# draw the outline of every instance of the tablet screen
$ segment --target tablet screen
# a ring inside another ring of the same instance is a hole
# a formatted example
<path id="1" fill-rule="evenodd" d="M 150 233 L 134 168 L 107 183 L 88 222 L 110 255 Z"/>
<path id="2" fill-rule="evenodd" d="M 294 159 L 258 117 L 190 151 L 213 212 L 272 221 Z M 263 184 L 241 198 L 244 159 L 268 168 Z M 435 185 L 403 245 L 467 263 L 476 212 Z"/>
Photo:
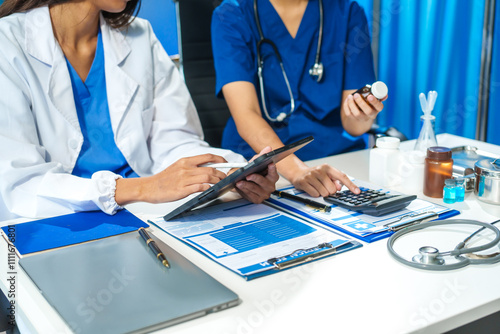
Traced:
<path id="1" fill-rule="evenodd" d="M 296 142 L 289 144 L 265 154 L 250 162 L 245 166 L 237 170 L 220 181 L 209 189 L 201 193 L 174 210 L 163 217 L 167 221 L 173 219 L 179 215 L 219 197 L 234 187 L 236 183 L 245 178 L 250 174 L 264 172 L 269 164 L 276 163 L 304 146 L 312 141 L 314 137 L 310 136 Z"/>

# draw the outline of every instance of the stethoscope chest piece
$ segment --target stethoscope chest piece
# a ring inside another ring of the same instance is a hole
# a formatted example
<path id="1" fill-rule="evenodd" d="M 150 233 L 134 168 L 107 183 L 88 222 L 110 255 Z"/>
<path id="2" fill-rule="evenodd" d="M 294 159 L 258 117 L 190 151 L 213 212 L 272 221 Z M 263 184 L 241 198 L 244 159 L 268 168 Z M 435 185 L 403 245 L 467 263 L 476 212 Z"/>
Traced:
<path id="1" fill-rule="evenodd" d="M 314 63 L 312 67 L 309 69 L 309 73 L 312 78 L 319 83 L 322 79 L 324 71 L 324 68 L 322 63 L 321 62 L 319 63 Z"/>
<path id="2" fill-rule="evenodd" d="M 439 252 L 437 248 L 429 246 L 424 246 L 419 249 L 419 254 L 414 256 L 412 259 L 413 262 L 424 264 L 439 265 L 443 265 L 445 262 L 443 258 L 439 255 Z"/>

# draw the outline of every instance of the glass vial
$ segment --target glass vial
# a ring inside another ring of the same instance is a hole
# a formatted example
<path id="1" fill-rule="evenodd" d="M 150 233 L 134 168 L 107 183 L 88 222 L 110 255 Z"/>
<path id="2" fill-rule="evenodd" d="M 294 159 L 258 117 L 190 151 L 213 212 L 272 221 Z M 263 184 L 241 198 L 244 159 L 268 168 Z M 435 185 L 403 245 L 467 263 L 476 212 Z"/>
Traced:
<path id="1" fill-rule="evenodd" d="M 365 100 L 370 94 L 372 95 L 379 100 L 383 100 L 388 94 L 388 89 L 385 83 L 381 81 L 377 81 L 371 85 L 366 85 L 358 90 L 351 95 L 353 95 L 357 93 L 361 95 Z"/>
<path id="2" fill-rule="evenodd" d="M 466 184 L 466 180 L 463 178 L 458 178 L 454 181 L 456 181 L 456 187 L 455 192 L 456 198 L 456 202 L 464 202 Z"/>
<path id="3" fill-rule="evenodd" d="M 452 153 L 450 149 L 445 147 L 435 146 L 427 148 L 427 155 L 425 160 L 424 173 L 424 187 L 423 191 L 424 195 L 435 198 L 443 198 L 443 190 L 446 179 L 452 179 L 452 168 L 453 166 Z"/>
<path id="4" fill-rule="evenodd" d="M 452 204 L 456 202 L 456 193 L 455 180 L 453 179 L 447 179 L 446 178 L 445 183 L 443 190 L 443 199 L 444 203 L 451 204 Z"/>

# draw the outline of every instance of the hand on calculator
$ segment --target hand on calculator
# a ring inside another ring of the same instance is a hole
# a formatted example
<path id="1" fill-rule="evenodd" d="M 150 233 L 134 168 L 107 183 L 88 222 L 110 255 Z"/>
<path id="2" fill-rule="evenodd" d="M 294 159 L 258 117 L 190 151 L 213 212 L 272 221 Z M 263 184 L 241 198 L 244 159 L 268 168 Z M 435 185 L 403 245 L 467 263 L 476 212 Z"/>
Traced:
<path id="1" fill-rule="evenodd" d="M 325 201 L 336 205 L 343 208 L 374 216 L 381 216 L 405 208 L 412 200 L 416 199 L 416 195 L 396 195 L 372 189 L 361 187 L 361 194 L 353 194 L 350 190 L 340 191 L 330 196 L 324 197 Z"/>

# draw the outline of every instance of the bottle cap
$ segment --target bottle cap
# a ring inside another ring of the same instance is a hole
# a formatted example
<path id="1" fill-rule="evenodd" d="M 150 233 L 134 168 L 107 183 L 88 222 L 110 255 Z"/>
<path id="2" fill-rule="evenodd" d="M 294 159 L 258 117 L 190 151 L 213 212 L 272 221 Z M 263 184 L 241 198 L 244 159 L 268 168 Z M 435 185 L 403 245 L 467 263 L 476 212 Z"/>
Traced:
<path id="1" fill-rule="evenodd" d="M 445 185 L 453 185 L 453 187 L 456 183 L 455 179 L 445 179 Z"/>
<path id="2" fill-rule="evenodd" d="M 377 138 L 376 143 L 376 147 L 379 148 L 395 149 L 399 148 L 400 143 L 400 139 L 395 137 L 385 136 L 383 137 L 381 137 Z"/>
<path id="3" fill-rule="evenodd" d="M 438 146 L 433 146 L 435 147 L 429 147 L 427 150 L 427 158 L 440 161 L 449 160 L 452 158 L 452 153 L 450 148 Z"/>
<path id="4" fill-rule="evenodd" d="M 385 83 L 381 81 L 376 81 L 378 82 L 373 83 L 371 88 L 371 92 L 373 96 L 380 100 L 384 98 L 388 95 L 388 88 Z"/>

